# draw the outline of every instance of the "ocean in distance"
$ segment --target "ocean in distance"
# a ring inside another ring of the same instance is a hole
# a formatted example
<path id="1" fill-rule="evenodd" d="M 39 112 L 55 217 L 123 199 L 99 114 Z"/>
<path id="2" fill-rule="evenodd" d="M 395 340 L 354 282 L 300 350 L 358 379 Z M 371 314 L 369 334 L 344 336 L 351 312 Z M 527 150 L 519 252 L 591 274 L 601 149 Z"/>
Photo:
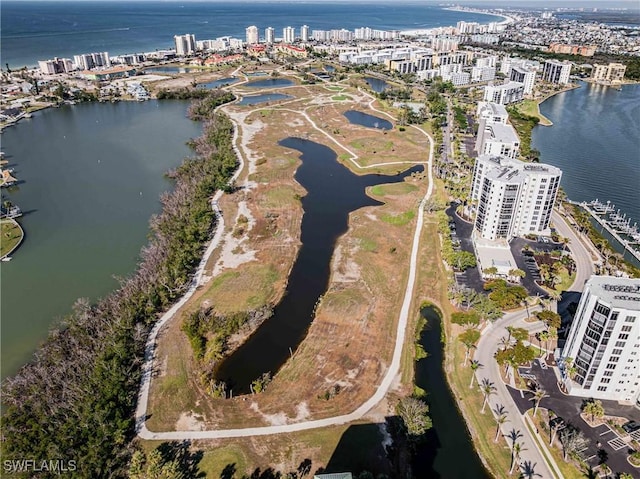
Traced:
<path id="1" fill-rule="evenodd" d="M 37 65 L 37 61 L 51 58 L 55 56 L 70 58 L 77 54 L 107 50 L 111 56 L 126 53 L 144 52 L 173 47 L 173 36 L 177 34 L 194 33 L 197 39 L 210 39 L 222 36 L 231 36 L 244 39 L 246 26 L 257 25 L 262 37 L 267 26 L 275 27 L 276 37 L 281 37 L 283 27 L 292 26 L 298 30 L 304 23 L 312 29 L 353 29 L 365 26 L 386 30 L 412 30 L 454 25 L 459 21 L 486 23 L 504 20 L 497 16 L 447 10 L 434 3 L 416 2 L 268 2 L 206 2 L 104 1 L 96 2 L 74 1 L 2 1 L 1 29 L 2 33 L 2 69 L 8 63 L 11 69 Z"/>

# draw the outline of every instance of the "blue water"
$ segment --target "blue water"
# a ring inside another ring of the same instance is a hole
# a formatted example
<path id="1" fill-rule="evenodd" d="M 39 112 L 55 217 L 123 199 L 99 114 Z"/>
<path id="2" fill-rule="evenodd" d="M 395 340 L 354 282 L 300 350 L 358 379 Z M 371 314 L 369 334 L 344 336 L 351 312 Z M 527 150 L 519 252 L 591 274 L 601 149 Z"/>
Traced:
<path id="1" fill-rule="evenodd" d="M 374 92 L 379 93 L 383 92 L 385 90 L 389 87 L 388 83 L 384 80 L 373 77 L 365 77 L 365 80 Z"/>
<path id="2" fill-rule="evenodd" d="M 143 71 L 146 73 L 155 74 L 155 73 L 162 74 L 180 74 L 198 72 L 202 72 L 203 70 L 199 68 L 177 67 L 166 66 L 164 67 L 155 67 L 147 68 Z"/>
<path id="3" fill-rule="evenodd" d="M 262 36 L 266 27 L 275 27 L 277 37 L 282 36 L 282 28 L 291 25 L 298 29 L 305 23 L 312 29 L 353 29 L 364 26 L 382 29 L 415 29 L 454 25 L 460 20 L 486 23 L 502 19 L 489 15 L 444 10 L 435 4 L 409 3 L 320 2 L 316 3 L 288 2 L 196 2 L 108 1 L 92 2 L 12 1 L 2 1 L 1 29 L 2 33 L 2 68 L 7 63 L 14 69 L 56 56 L 72 58 L 74 54 L 107 50 L 112 55 L 127 53 L 152 51 L 157 48 L 173 48 L 173 35 L 193 32 L 197 39 L 209 39 L 228 35 L 244 39 L 246 26 L 257 25 Z"/>
<path id="4" fill-rule="evenodd" d="M 210 82 L 197 85 L 200 87 L 208 89 L 212 89 L 235 83 L 239 81 L 239 78 L 233 77 L 227 77 Z"/>
<path id="5" fill-rule="evenodd" d="M 625 85 L 619 90 L 605 86 L 582 83 L 580 88 L 559 94 L 542 103 L 540 107 L 541 113 L 554 122 L 552 127 L 537 126 L 532 133 L 532 146 L 541 152 L 541 161 L 561 168 L 563 172 L 561 183 L 569 198 L 575 201 L 589 201 L 597 198 L 601 201 L 609 200 L 634 221 L 640 222 L 640 131 L 640 85 Z"/>
<path id="6" fill-rule="evenodd" d="M 273 88 L 291 86 L 295 84 L 292 80 L 285 78 L 269 78 L 248 83 L 244 86 L 251 88 Z"/>
<path id="7" fill-rule="evenodd" d="M 392 123 L 382 118 L 362 112 L 355 110 L 349 110 L 344 112 L 344 116 L 348 119 L 350 123 L 371 128 L 386 130 L 391 130 L 393 127 Z"/>
<path id="8" fill-rule="evenodd" d="M 288 99 L 293 98 L 292 96 L 283 94 L 275 93 L 266 94 L 247 96 L 243 97 L 238 103 L 238 105 L 247 106 L 263 103 Z"/>

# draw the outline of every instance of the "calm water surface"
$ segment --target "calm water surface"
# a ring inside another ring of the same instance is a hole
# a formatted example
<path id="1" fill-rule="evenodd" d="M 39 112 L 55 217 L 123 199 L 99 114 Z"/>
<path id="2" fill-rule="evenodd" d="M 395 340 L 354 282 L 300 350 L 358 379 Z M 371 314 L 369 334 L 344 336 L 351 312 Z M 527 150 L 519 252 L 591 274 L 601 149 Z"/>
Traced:
<path id="1" fill-rule="evenodd" d="M 578 201 L 589 201 L 597 198 L 604 202 L 609 200 L 634 221 L 640 222 L 640 85 L 624 85 L 621 90 L 582 82 L 580 88 L 559 94 L 542 103 L 540 111 L 554 123 L 551 127 L 536 126 L 532 136 L 532 146 L 541 152 L 541 161 L 563 169 L 562 186 L 571 200 Z"/>
<path id="2" fill-rule="evenodd" d="M 420 342 L 428 356 L 416 362 L 415 384 L 427 392 L 426 401 L 429 405 L 433 428 L 427 432 L 425 441 L 417 447 L 416 457 L 412 465 L 416 477 L 438 479 L 487 479 L 491 477 L 486 471 L 474 449 L 465 421 L 457 408 L 456 403 L 448 386 L 443 367 L 443 346 L 441 342 L 441 316 L 435 307 L 426 307 L 421 310 L 421 315 L 427 320 L 426 325 L 420 335 Z"/>
<path id="3" fill-rule="evenodd" d="M 290 349 L 294 351 L 305 336 L 313 317 L 316 303 L 327 287 L 330 271 L 330 264 L 336 239 L 347 231 L 349 213 L 363 207 L 382 204 L 365 194 L 365 188 L 379 184 L 402 182 L 411 172 L 423 170 L 423 166 L 416 166 L 398 175 L 390 176 L 372 174 L 359 176 L 337 161 L 335 152 L 326 146 L 298 138 L 288 138 L 281 141 L 280 145 L 301 152 L 301 164 L 296 171 L 295 178 L 309 192 L 301 199 L 304 212 L 301 227 L 301 248 L 291 271 L 284 298 L 275 308 L 273 316 L 265 321 L 251 337 L 221 365 L 217 373 L 219 378 L 226 380 L 236 394 L 249 392 L 249 384 L 263 373 L 269 371 L 274 375 L 289 357 Z"/>
<path id="4" fill-rule="evenodd" d="M 163 175 L 167 170 L 178 165 L 190 153 L 184 142 L 200 134 L 201 126 L 185 118 L 187 101 L 94 103 L 44 110 L 2 133 L 2 147 L 19 180 L 24 181 L 17 188 L 3 189 L 3 200 L 7 198 L 19 205 L 26 214 L 20 221 L 26 232 L 26 239 L 9 263 L 0 263 L 1 280 L 1 373 L 4 378 L 26 362 L 56 320 L 70 312 L 72 304 L 77 297 L 100 298 L 118 286 L 113 275 L 126 276 L 134 271 L 140 249 L 146 243 L 149 217 L 160 210 L 159 195 L 173 186 Z"/>
<path id="5" fill-rule="evenodd" d="M 256 81 L 245 84 L 244 86 L 250 88 L 271 88 L 291 86 L 295 84 L 292 80 L 285 78 L 269 78 L 265 79 Z"/>
<path id="6" fill-rule="evenodd" d="M 257 95 L 245 96 L 237 103 L 238 105 L 247 106 L 263 103 L 288 99 L 293 98 L 292 96 L 283 94 L 275 93 L 265 94 Z"/>
<path id="7" fill-rule="evenodd" d="M 382 118 L 359 111 L 355 110 L 348 110 L 344 112 L 344 116 L 348 119 L 351 124 L 355 124 L 366 127 L 384 130 L 390 130 L 393 128 L 393 124 L 389 121 Z"/>

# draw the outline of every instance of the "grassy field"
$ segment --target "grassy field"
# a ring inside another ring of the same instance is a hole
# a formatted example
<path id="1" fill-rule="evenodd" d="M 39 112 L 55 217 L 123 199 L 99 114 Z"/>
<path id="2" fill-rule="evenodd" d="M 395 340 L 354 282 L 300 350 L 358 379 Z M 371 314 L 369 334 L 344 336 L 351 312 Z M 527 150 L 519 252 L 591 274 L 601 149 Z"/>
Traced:
<path id="1" fill-rule="evenodd" d="M 547 411 L 543 409 L 539 409 L 536 417 L 531 416 L 532 410 L 526 412 L 532 420 L 536 427 L 541 432 L 540 437 L 546 441 L 545 445 L 562 474 L 562 479 L 580 479 L 586 477 L 578 468 L 576 464 L 572 461 L 568 462 L 564 460 L 561 448 L 557 435 L 554 441 L 554 446 L 549 446 L 548 441 L 550 439 L 548 429 L 548 420 Z M 534 437 L 539 444 L 540 439 L 536 437 L 535 433 L 531 430 L 531 426 L 527 422 L 532 437 Z"/>
<path id="2" fill-rule="evenodd" d="M 340 94 L 342 95 L 336 95 L 332 96 L 332 100 L 337 101 L 342 101 L 351 100 L 352 98 L 352 97 L 348 95 L 344 95 Z"/>
<path id="3" fill-rule="evenodd" d="M 546 117 L 540 113 L 539 106 L 539 102 L 534 100 L 529 99 L 525 99 L 519 104 L 517 108 L 523 113 L 529 116 L 536 117 L 540 120 L 539 124 L 543 126 L 551 126 L 553 123 Z"/>
<path id="4" fill-rule="evenodd" d="M 22 241 L 23 233 L 20 227 L 14 221 L 8 220 L 2 220 L 0 223 L 0 257 L 3 257 L 9 253 Z"/>

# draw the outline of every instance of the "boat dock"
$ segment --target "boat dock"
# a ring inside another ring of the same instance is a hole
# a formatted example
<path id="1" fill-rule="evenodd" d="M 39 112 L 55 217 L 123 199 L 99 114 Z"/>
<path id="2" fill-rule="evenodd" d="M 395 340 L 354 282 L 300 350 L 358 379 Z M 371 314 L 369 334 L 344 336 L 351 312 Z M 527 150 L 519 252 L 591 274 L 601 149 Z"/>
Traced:
<path id="1" fill-rule="evenodd" d="M 631 226 L 631 218 L 627 218 L 626 214 L 620 214 L 620 211 L 615 209 L 615 206 L 608 201 L 604 204 L 597 199 L 590 202 L 570 202 L 581 207 L 591 215 L 597 223 L 601 225 L 605 230 L 615 238 L 617 242 L 637 260 L 640 261 L 640 232 L 636 222 Z"/>

